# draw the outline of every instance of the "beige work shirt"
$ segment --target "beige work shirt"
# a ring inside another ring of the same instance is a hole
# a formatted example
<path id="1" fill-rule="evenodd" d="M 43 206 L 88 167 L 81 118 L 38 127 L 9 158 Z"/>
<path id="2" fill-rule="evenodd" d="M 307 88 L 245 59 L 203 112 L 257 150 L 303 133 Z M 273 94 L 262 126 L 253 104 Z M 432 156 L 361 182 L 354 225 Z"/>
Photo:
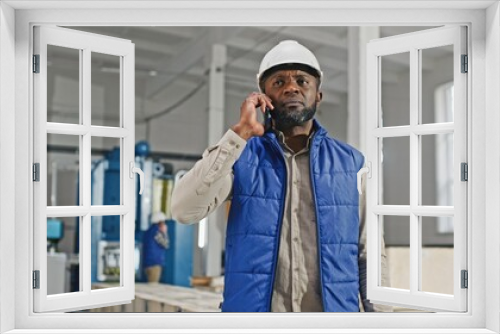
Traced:
<path id="1" fill-rule="evenodd" d="M 277 132 L 280 144 L 282 146 L 287 170 L 287 189 L 285 201 L 285 208 L 281 231 L 277 266 L 272 299 L 271 312 L 323 312 L 317 252 L 317 236 L 316 219 L 309 170 L 309 149 L 310 137 L 306 148 L 296 153 L 286 145 L 282 133 Z M 174 187 L 171 207 L 173 218 L 182 223 L 198 222 L 212 212 L 218 206 L 231 197 L 233 178 L 232 167 L 246 146 L 246 141 L 240 137 L 232 130 L 228 130 L 219 143 L 206 149 L 201 158 L 189 172 L 184 175 Z M 363 194 L 360 198 L 360 232 L 358 261 L 360 280 L 360 310 L 365 311 L 387 312 L 392 311 L 391 307 L 373 304 L 366 299 L 366 240 L 365 211 L 365 198 Z M 389 286 L 386 256 L 383 250 L 381 259 L 382 275 L 382 286 Z"/>

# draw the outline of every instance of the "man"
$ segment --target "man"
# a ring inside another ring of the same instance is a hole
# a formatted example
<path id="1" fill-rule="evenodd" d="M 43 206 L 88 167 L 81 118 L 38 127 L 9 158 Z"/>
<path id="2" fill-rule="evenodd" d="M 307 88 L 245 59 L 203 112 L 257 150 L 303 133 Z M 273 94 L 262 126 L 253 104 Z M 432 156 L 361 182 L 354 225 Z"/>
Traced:
<path id="1" fill-rule="evenodd" d="M 162 212 L 156 212 L 152 217 L 152 223 L 148 230 L 145 233 L 143 238 L 144 264 L 145 271 L 148 283 L 158 283 L 160 279 L 163 266 L 165 262 L 165 251 L 169 246 L 169 240 L 167 232 L 167 226 L 165 222 L 167 216 Z"/>
<path id="2" fill-rule="evenodd" d="M 251 93 L 241 105 L 239 122 L 228 131 L 217 145 L 208 148 L 201 159 L 174 187 L 172 202 L 172 214 L 178 221 L 186 223 L 200 220 L 230 197 L 232 201 L 227 225 L 224 299 L 221 311 L 316 312 L 320 311 L 355 312 L 360 311 L 359 292 L 365 311 L 386 310 L 383 306 L 376 309 L 366 298 L 366 261 L 364 225 L 359 223 L 359 200 L 357 190 L 357 173 L 365 162 L 362 154 L 348 145 L 327 136 L 327 132 L 313 117 L 322 97 L 320 86 L 323 75 L 317 60 L 311 51 L 295 41 L 282 41 L 264 56 L 257 77 L 260 93 Z M 264 113 L 267 107 L 271 112 L 272 128 L 267 132 L 257 117 L 258 110 Z"/>

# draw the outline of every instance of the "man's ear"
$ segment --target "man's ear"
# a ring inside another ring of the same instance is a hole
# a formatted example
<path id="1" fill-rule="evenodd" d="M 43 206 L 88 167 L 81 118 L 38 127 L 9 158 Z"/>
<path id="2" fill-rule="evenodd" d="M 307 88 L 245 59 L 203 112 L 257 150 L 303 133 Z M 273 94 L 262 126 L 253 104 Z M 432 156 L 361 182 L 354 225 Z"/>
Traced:
<path id="1" fill-rule="evenodd" d="M 322 91 L 318 91 L 316 94 L 316 101 L 315 99 L 316 103 L 318 103 L 319 104 L 322 100 L 322 95 L 323 97 Z"/>

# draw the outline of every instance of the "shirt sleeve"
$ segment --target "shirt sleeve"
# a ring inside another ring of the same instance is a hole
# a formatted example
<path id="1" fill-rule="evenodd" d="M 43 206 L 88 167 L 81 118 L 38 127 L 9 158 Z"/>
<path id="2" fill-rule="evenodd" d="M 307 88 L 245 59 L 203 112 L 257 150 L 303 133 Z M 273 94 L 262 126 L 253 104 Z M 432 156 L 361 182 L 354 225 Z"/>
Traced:
<path id="1" fill-rule="evenodd" d="M 362 181 L 362 193 L 359 199 L 359 209 L 360 225 L 359 232 L 358 255 L 360 302 L 360 309 L 365 312 L 393 312 L 393 307 L 385 305 L 371 303 L 367 298 L 367 255 L 366 242 L 367 238 L 366 217 L 366 174 L 363 174 Z M 389 271 L 385 249 L 385 243 L 383 237 L 381 239 L 381 281 L 383 286 L 390 286 L 390 282 Z"/>
<path id="2" fill-rule="evenodd" d="M 174 186 L 172 197 L 171 210 L 173 218 L 177 221 L 183 223 L 197 223 L 212 212 L 227 199 L 232 195 L 233 175 L 232 167 L 243 151 L 247 142 L 232 130 L 228 130 L 217 144 L 206 149 L 203 154 L 201 159 L 197 161 L 193 168 L 184 175 Z"/>

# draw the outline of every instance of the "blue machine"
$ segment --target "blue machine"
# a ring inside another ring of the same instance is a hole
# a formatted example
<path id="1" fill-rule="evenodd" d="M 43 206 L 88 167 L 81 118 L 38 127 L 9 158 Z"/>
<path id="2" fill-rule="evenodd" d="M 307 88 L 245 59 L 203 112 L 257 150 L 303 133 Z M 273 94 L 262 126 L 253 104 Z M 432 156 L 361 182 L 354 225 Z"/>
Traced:
<path id="1" fill-rule="evenodd" d="M 186 225 L 178 223 L 173 220 L 166 221 L 171 242 L 170 247 L 166 252 L 165 265 L 162 272 L 161 282 L 181 286 L 190 287 L 190 278 L 192 275 L 193 253 L 193 225 Z"/>
<path id="2" fill-rule="evenodd" d="M 49 218 L 47 220 L 47 240 L 57 248 L 57 244 L 64 236 L 64 225 L 61 219 Z"/>
<path id="3" fill-rule="evenodd" d="M 104 198 L 103 205 L 120 205 L 120 194 L 119 190 L 120 180 L 120 148 L 114 148 L 113 150 L 107 153 L 105 157 L 107 161 L 107 168 L 104 173 Z M 120 216 L 103 216 L 102 221 L 102 239 L 109 241 L 120 241 Z"/>
<path id="4" fill-rule="evenodd" d="M 136 270 L 136 282 L 145 282 L 146 279 L 142 263 L 142 244 L 143 234 L 149 227 L 151 223 L 153 186 L 153 179 L 173 178 L 163 173 L 164 168 L 159 163 L 155 163 L 150 156 L 150 148 L 148 142 L 142 141 L 137 143 L 135 150 L 136 157 L 135 164 L 144 171 L 146 180 L 143 195 L 138 195 L 139 185 L 136 186 L 136 213 L 135 230 L 136 252 L 135 266 Z M 190 225 L 183 225 L 169 219 L 167 223 L 170 245 L 169 249 L 167 249 L 160 282 L 170 284 L 184 286 L 190 286 L 190 279 L 192 275 L 194 226 Z M 102 217 L 92 217 L 92 248 L 91 252 L 92 260 L 92 282 L 119 280 L 119 272 L 114 272 L 104 260 L 113 254 L 113 245 L 119 247 L 120 233 L 120 216 L 104 216 Z M 120 148 L 115 148 L 106 154 L 103 160 L 93 161 L 92 176 L 92 205 L 118 205 L 120 201 L 119 194 L 120 170 Z"/>

